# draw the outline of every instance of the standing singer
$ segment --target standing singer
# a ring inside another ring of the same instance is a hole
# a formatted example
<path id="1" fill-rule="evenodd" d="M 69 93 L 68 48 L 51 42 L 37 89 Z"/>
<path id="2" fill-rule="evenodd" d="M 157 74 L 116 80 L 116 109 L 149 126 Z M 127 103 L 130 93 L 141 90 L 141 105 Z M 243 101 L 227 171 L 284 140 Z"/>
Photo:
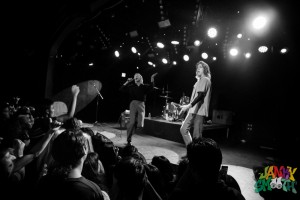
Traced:
<path id="1" fill-rule="evenodd" d="M 127 127 L 127 145 L 131 145 L 132 136 L 134 132 L 138 130 L 138 131 L 142 129 L 144 125 L 145 113 L 145 106 L 146 96 L 149 92 L 153 90 L 154 86 L 154 77 L 158 74 L 156 73 L 151 76 L 151 84 L 144 84 L 142 75 L 138 73 L 137 72 L 132 80 L 132 78 L 128 78 L 126 82 L 121 86 L 120 91 L 129 93 L 130 99 L 130 121 Z"/>

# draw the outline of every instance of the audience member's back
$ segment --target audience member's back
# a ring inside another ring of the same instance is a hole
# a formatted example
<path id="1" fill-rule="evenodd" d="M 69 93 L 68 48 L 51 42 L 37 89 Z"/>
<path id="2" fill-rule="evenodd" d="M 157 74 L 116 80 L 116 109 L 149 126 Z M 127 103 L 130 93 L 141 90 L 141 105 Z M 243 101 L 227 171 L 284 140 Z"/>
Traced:
<path id="1" fill-rule="evenodd" d="M 187 147 L 187 157 L 189 161 L 188 165 L 186 170 L 178 182 L 175 188 L 171 194 L 169 200 L 182 199 L 229 199 L 233 200 L 238 199 L 245 199 L 237 189 L 227 186 L 223 180 L 219 179 L 219 171 L 221 166 L 222 160 L 222 154 L 220 149 L 215 141 L 211 139 L 207 138 L 199 138 L 193 140 Z"/>
<path id="2" fill-rule="evenodd" d="M 162 176 L 162 181 L 163 187 L 165 191 L 167 194 L 171 192 L 172 189 L 173 191 L 173 186 L 175 178 L 175 174 L 171 163 L 168 158 L 165 158 L 167 157 L 160 155 L 162 156 L 154 156 L 152 159 L 151 164 L 157 167 L 159 170 Z"/>
<path id="3" fill-rule="evenodd" d="M 50 169 L 47 175 L 41 179 L 37 192 L 38 192 L 37 198 L 44 199 L 83 199 L 103 199 L 103 193 L 97 184 L 81 176 L 84 161 L 86 158 L 88 152 L 88 148 L 87 141 L 83 134 L 80 130 L 66 130 L 59 135 L 53 142 L 52 152 L 51 153 L 57 165 Z"/>

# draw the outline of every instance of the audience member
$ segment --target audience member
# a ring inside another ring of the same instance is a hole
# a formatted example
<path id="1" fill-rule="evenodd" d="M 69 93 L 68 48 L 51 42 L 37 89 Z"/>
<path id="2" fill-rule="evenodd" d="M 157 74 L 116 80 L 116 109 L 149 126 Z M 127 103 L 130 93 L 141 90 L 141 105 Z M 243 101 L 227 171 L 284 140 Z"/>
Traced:
<path id="1" fill-rule="evenodd" d="M 147 164 L 146 158 L 142 155 L 134 145 L 127 145 L 122 149 L 120 154 L 122 158 L 130 156 L 135 157 L 137 159 L 141 160 L 143 164 Z"/>
<path id="2" fill-rule="evenodd" d="M 55 164 L 48 169 L 48 174 L 41 178 L 36 192 L 38 193 L 37 198 L 50 199 L 79 199 L 83 200 L 88 199 L 88 200 L 97 199 L 105 199 L 109 200 L 110 199 L 107 193 L 101 190 L 99 186 L 94 182 L 89 180 L 82 176 L 83 165 L 88 153 L 88 143 L 81 130 L 65 130 L 59 135 L 54 139 L 53 144 L 51 151 Z M 48 190 L 51 188 L 51 191 Z"/>
<path id="3" fill-rule="evenodd" d="M 48 98 L 42 100 L 42 101 L 38 103 L 36 111 L 36 120 L 35 125 L 34 125 L 32 134 L 36 136 L 37 136 L 44 133 L 49 127 L 47 127 L 49 124 L 49 120 L 51 124 L 56 123 L 59 125 L 69 119 L 73 117 L 74 117 L 75 112 L 77 103 L 77 97 L 80 91 L 80 89 L 77 85 L 73 85 L 71 88 L 72 96 L 72 101 L 71 106 L 72 107 L 68 108 L 68 113 L 58 116 L 54 116 L 54 101 Z"/>
<path id="4" fill-rule="evenodd" d="M 163 178 L 159 169 L 154 165 L 150 163 L 148 164 L 144 164 L 144 165 L 148 179 L 151 184 L 155 190 L 163 200 L 167 199 L 168 196 L 166 191 L 164 187 L 163 180 Z"/>
<path id="5" fill-rule="evenodd" d="M 121 159 L 119 163 L 115 166 L 114 171 L 114 182 L 111 194 L 113 195 L 112 198 L 114 200 L 144 200 L 149 199 L 156 200 L 161 200 L 161 198 L 148 180 L 145 169 L 144 164 L 141 160 L 131 156 L 128 156 Z"/>
<path id="6" fill-rule="evenodd" d="M 167 195 L 173 190 L 174 185 L 175 175 L 172 164 L 171 163 L 166 157 L 161 155 L 162 156 L 154 156 L 152 159 L 151 164 L 157 167 L 161 173 L 162 179 L 163 188 Z"/>
<path id="7" fill-rule="evenodd" d="M 187 168 L 175 187 L 169 198 L 170 200 L 183 199 L 232 199 L 230 200 L 239 199 L 245 199 L 241 193 L 237 189 L 227 186 L 224 181 L 219 178 L 219 172 L 221 167 L 222 159 L 222 154 L 221 150 L 215 141 L 209 138 L 195 138 L 192 142 L 188 144 L 187 149 L 187 157 L 189 161 Z"/>
<path id="8" fill-rule="evenodd" d="M 54 134 L 54 130 L 49 130 L 45 135 L 40 141 L 25 154 L 24 155 L 24 151 L 25 143 L 19 139 L 15 139 L 13 147 L 11 147 L 10 142 L 6 142 L 6 140 L 3 140 L 0 145 L 0 187 L 3 191 L 2 195 L 8 194 L 10 198 L 14 199 L 21 195 L 20 197 L 24 197 L 31 192 L 31 186 L 25 184 L 25 167 L 30 163 L 42 153 Z"/>
<path id="9" fill-rule="evenodd" d="M 98 153 L 94 152 L 89 152 L 83 166 L 82 175 L 86 178 L 94 182 L 99 185 L 99 187 L 107 193 L 109 194 L 109 189 L 106 176 L 104 167 L 102 163 L 99 159 Z"/>

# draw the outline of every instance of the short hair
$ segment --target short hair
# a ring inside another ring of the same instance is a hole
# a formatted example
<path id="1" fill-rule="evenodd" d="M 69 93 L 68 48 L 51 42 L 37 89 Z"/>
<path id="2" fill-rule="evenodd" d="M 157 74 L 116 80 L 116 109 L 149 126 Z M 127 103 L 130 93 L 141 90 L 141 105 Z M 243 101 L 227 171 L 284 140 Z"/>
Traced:
<path id="1" fill-rule="evenodd" d="M 136 75 L 140 76 L 142 84 L 143 82 L 143 76 L 139 73 L 135 73 L 134 76 Z"/>
<path id="2" fill-rule="evenodd" d="M 222 161 L 222 154 L 221 150 L 218 145 L 213 139 L 209 138 L 205 138 L 201 137 L 203 138 L 194 138 L 192 142 L 188 144 L 187 149 L 187 155 L 191 168 L 201 173 L 205 173 L 210 175 L 218 175 Z"/>
<path id="3" fill-rule="evenodd" d="M 197 68 L 201 67 L 205 70 L 203 72 L 205 76 L 210 78 L 211 77 L 210 68 L 208 64 L 203 61 L 200 61 L 196 63 L 196 69 L 199 69 Z"/>
<path id="4" fill-rule="evenodd" d="M 117 182 L 120 188 L 124 195 L 128 196 L 126 197 L 134 198 L 138 196 L 145 186 L 147 180 L 146 175 L 146 171 L 144 165 L 144 163 L 140 160 L 130 156 L 121 159 L 117 164 L 114 169 L 114 174 L 118 182 Z"/>
<path id="5" fill-rule="evenodd" d="M 80 129 L 80 123 L 77 118 L 73 117 L 68 119 L 67 119 L 63 125 L 62 124 L 62 128 L 74 130 L 76 129 L 76 130 Z"/>
<path id="6" fill-rule="evenodd" d="M 63 166 L 67 166 L 76 167 L 79 163 L 80 159 L 86 154 L 85 150 L 87 147 L 87 140 L 84 136 L 82 131 L 80 130 L 73 130 L 69 129 L 64 131 L 54 139 L 53 143 L 52 152 L 51 151 L 54 160 Z"/>
<path id="7" fill-rule="evenodd" d="M 87 178 L 95 176 L 100 173 L 98 172 L 99 162 L 99 156 L 97 152 L 91 152 L 89 153 L 88 153 L 87 157 L 84 163 L 82 174 Z"/>
<path id="8" fill-rule="evenodd" d="M 170 181 L 174 180 L 173 179 L 174 171 L 171 163 L 169 159 L 162 155 L 160 156 L 154 156 L 152 159 L 151 164 L 157 167 L 160 171 L 165 179 L 165 180 Z"/>

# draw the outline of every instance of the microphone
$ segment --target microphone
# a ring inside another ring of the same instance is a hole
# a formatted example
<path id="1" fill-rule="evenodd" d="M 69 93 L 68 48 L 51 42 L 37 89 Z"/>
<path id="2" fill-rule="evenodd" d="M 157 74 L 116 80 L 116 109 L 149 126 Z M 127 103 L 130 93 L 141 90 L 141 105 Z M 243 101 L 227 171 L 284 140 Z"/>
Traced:
<path id="1" fill-rule="evenodd" d="M 93 82 L 93 86 L 94 86 L 98 94 L 101 98 L 102 99 L 104 99 L 101 94 L 97 87 L 96 86 L 95 82 Z"/>

